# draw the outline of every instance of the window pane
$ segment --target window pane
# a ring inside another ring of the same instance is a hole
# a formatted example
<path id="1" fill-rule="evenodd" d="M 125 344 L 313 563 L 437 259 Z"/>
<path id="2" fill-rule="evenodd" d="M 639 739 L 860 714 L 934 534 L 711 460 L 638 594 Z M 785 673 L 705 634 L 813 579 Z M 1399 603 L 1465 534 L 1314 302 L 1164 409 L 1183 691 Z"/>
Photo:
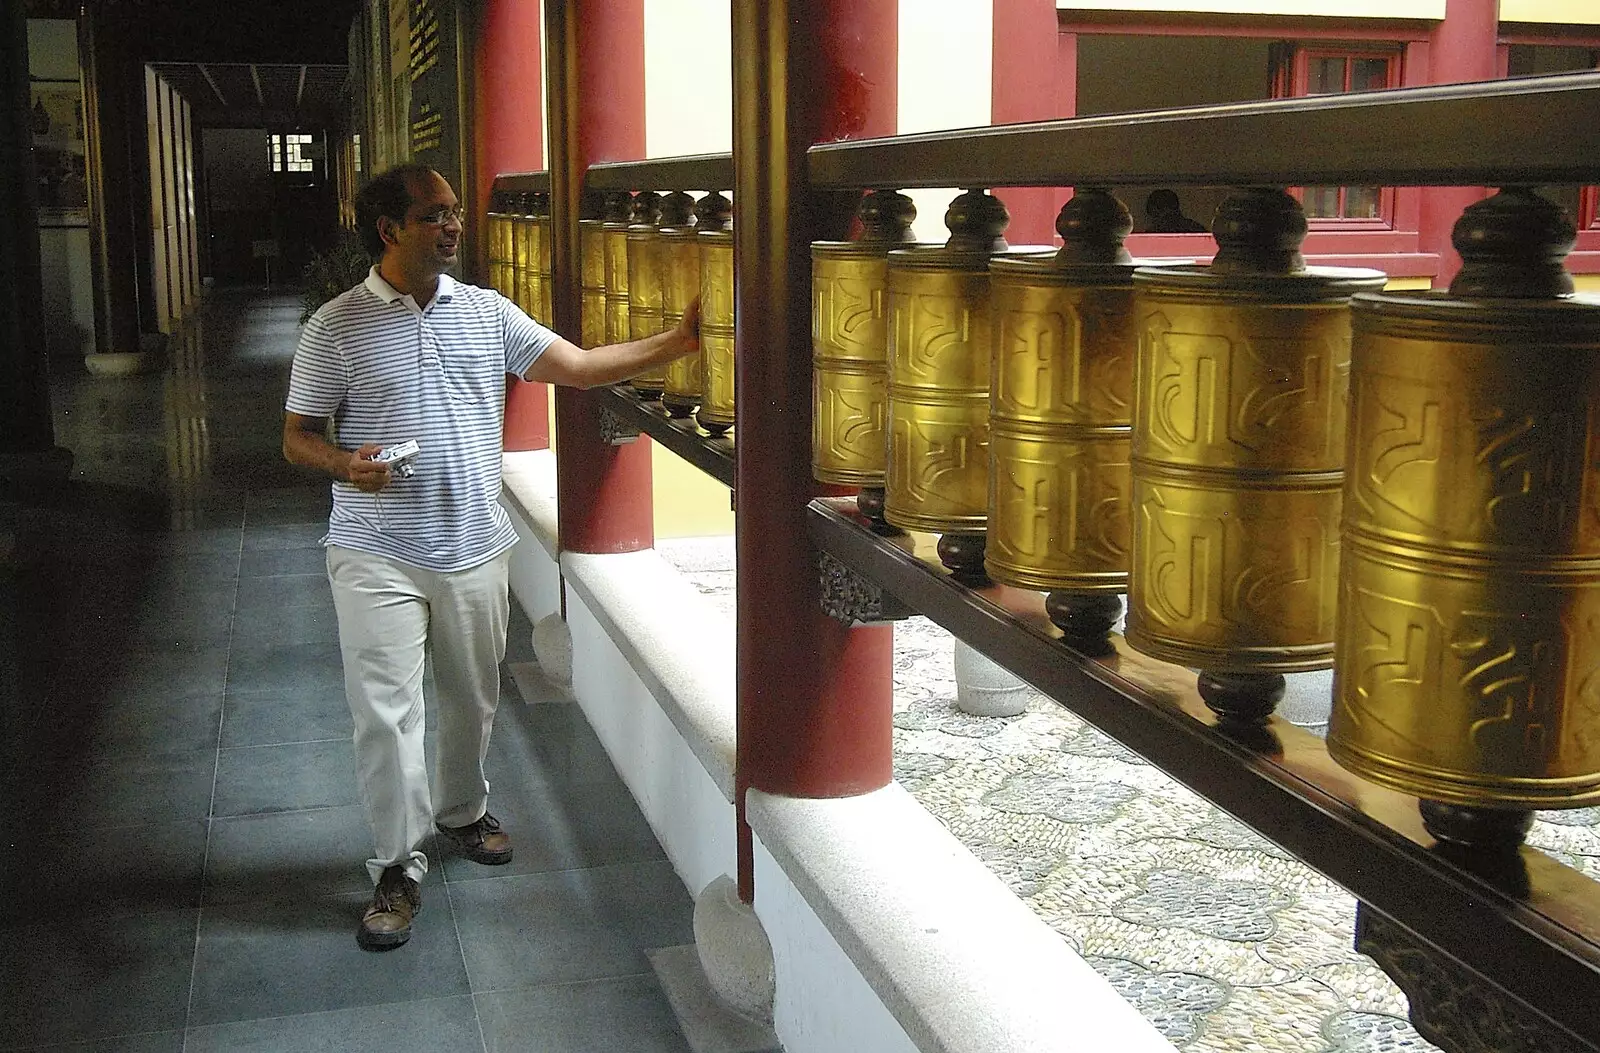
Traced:
<path id="1" fill-rule="evenodd" d="M 1308 72 L 1307 95 L 1338 93 L 1345 92 L 1345 75 L 1346 59 L 1337 57 L 1312 57 L 1308 62 Z"/>
<path id="2" fill-rule="evenodd" d="M 1324 186 L 1322 187 L 1304 187 L 1303 207 L 1308 218 L 1339 218 L 1339 187 Z"/>
<path id="3" fill-rule="evenodd" d="M 1381 219 L 1380 204 L 1380 196 L 1381 188 L 1376 186 L 1354 186 L 1345 188 L 1345 200 L 1343 218 L 1354 219 Z"/>
<path id="4" fill-rule="evenodd" d="M 1389 61 L 1385 58 L 1358 58 L 1351 61 L 1350 91 L 1355 92 L 1359 91 L 1380 90 L 1388 87 L 1388 73 Z"/>

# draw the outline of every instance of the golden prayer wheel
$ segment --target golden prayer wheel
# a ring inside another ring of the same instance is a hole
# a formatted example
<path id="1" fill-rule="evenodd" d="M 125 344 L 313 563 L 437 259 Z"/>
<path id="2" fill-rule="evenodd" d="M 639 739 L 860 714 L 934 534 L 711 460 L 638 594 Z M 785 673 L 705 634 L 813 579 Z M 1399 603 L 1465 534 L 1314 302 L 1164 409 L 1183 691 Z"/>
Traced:
<path id="1" fill-rule="evenodd" d="M 581 217 L 579 223 L 580 285 L 580 342 L 585 349 L 607 344 L 606 321 L 606 267 L 603 213 L 609 201 L 597 192 L 585 191 L 581 199 Z"/>
<path id="2" fill-rule="evenodd" d="M 514 261 L 514 250 L 512 244 L 511 217 L 506 210 L 505 194 L 501 192 L 492 193 L 490 210 L 486 215 L 487 238 L 490 286 L 505 295 L 509 295 Z"/>
<path id="3" fill-rule="evenodd" d="M 534 217 L 533 228 L 533 246 L 530 251 L 535 279 L 535 286 L 530 299 L 532 306 L 529 311 L 539 320 L 548 325 L 552 319 L 553 271 L 551 235 L 550 196 L 544 192 L 535 192 L 530 197 L 530 208 Z"/>
<path id="4" fill-rule="evenodd" d="M 627 230 L 628 315 L 629 339 L 636 340 L 655 335 L 662 330 L 662 280 L 659 249 L 660 195 L 646 190 L 634 196 L 631 223 Z M 655 399 L 661 396 L 665 370 L 662 365 L 632 378 L 631 387 L 645 399 Z"/>
<path id="5" fill-rule="evenodd" d="M 1074 647 L 1104 654 L 1127 587 L 1133 370 L 1137 339 L 1134 309 L 1134 262 L 1122 245 L 1134 222 L 1125 205 L 1104 190 L 1082 189 L 1061 209 L 1056 226 L 1065 243 L 1056 254 L 995 259 L 990 263 L 993 372 L 990 402 L 990 490 L 985 569 L 994 581 L 1049 592 L 1046 609 Z"/>
<path id="6" fill-rule="evenodd" d="M 529 298 L 535 287 L 534 244 L 533 217 L 528 211 L 527 194 L 513 195 L 513 213 L 511 218 L 512 236 L 512 258 L 511 291 L 507 294 L 511 300 L 526 312 L 532 313 L 536 301 Z"/>
<path id="7" fill-rule="evenodd" d="M 695 415 L 698 425 L 713 435 L 721 435 L 735 424 L 735 331 L 733 265 L 734 246 L 730 203 L 724 195 L 714 192 L 699 203 L 697 240 L 700 251 L 701 296 L 700 344 L 704 386 L 700 405 Z"/>
<path id="8" fill-rule="evenodd" d="M 1525 189 L 1508 189 L 1465 210 L 1452 235 L 1465 264 L 1447 291 L 1366 294 L 1353 301 L 1350 463 L 1345 494 L 1344 553 L 1329 754 L 1351 772 L 1424 799 L 1428 828 L 1443 840 L 1516 844 L 1527 827 L 1527 810 L 1600 804 L 1600 518 L 1596 516 L 1594 464 L 1600 437 L 1600 299 L 1577 297 L 1561 262 L 1577 237 L 1571 220 L 1559 207 Z"/>
<path id="9" fill-rule="evenodd" d="M 894 191 L 876 190 L 862 197 L 857 213 L 862 223 L 860 237 L 850 241 L 812 242 L 813 396 L 812 474 L 818 482 L 867 488 L 876 492 L 862 503 L 863 511 L 880 515 L 887 459 L 888 337 L 887 284 L 888 253 L 913 240 L 909 229 L 917 213 L 911 199 Z"/>
<path id="10" fill-rule="evenodd" d="M 691 196 L 680 191 L 668 195 L 663 202 L 658 248 L 662 286 L 662 331 L 671 330 L 681 324 L 685 311 L 700 294 L 700 264 L 696 227 L 692 225 L 694 202 Z M 689 355 L 669 363 L 662 373 L 662 404 L 673 418 L 687 418 L 698 406 L 703 384 L 703 372 L 700 355 Z"/>
<path id="11" fill-rule="evenodd" d="M 1307 227 L 1299 202 L 1280 189 L 1255 188 L 1226 197 L 1212 227 L 1220 249 L 1211 265 L 1140 268 L 1135 275 L 1138 332 L 1132 460 L 1133 540 L 1126 635 L 1129 644 L 1154 657 L 1201 670 L 1201 694 L 1217 713 L 1236 722 L 1265 721 L 1283 694 L 1283 673 L 1326 668 L 1333 658 L 1350 337 L 1349 296 L 1383 287 L 1385 276 L 1374 270 L 1306 267 L 1298 249 Z"/>
<path id="12" fill-rule="evenodd" d="M 1002 235 L 1010 219 L 1002 202 L 980 190 L 969 190 L 954 199 L 944 218 L 951 235 L 944 246 L 899 249 L 888 253 L 888 444 L 883 518 L 893 526 L 941 533 L 939 555 L 952 570 L 969 581 L 982 578 L 983 534 L 987 520 L 990 368 L 989 265 L 991 256 L 1008 248 Z"/>
<path id="13" fill-rule="evenodd" d="M 605 343 L 620 343 L 630 340 L 629 316 L 627 235 L 632 209 L 632 195 L 627 192 L 620 192 L 608 198 L 602 226 L 604 251 L 605 295 Z"/>

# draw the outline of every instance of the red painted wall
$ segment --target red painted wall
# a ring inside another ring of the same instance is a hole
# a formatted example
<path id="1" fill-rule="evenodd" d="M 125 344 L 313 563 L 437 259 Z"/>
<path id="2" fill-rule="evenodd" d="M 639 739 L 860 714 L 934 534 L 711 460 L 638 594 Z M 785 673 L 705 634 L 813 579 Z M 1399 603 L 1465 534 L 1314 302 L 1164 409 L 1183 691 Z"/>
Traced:
<path id="1" fill-rule="evenodd" d="M 476 226 L 471 281 L 487 282 L 487 243 L 481 224 L 489 205 L 494 177 L 503 172 L 533 171 L 544 168 L 541 51 L 542 30 L 540 0 L 484 0 L 475 25 L 474 104 L 474 157 L 477 175 L 470 205 Z M 504 426 L 504 446 L 508 452 L 549 448 L 549 416 L 547 386 L 508 380 Z"/>
<path id="2" fill-rule="evenodd" d="M 562 549 L 596 554 L 634 551 L 653 546 L 652 468 L 650 439 L 642 436 L 630 445 L 610 446 L 599 439 L 599 408 L 587 393 L 558 388 L 556 396 L 559 530 Z M 575 91 L 577 95 L 575 114 L 578 161 L 581 167 L 604 161 L 637 159 L 645 157 L 644 0 L 585 0 L 577 26 Z"/>
<path id="3" fill-rule="evenodd" d="M 1434 28 L 1429 38 L 1429 82 L 1440 84 L 1498 79 L 1499 74 L 1498 27 L 1498 0 L 1446 0 L 1446 18 Z M 1460 268 L 1460 258 L 1450 243 L 1450 231 L 1464 209 L 1487 196 L 1487 189 L 1470 187 L 1429 188 L 1421 196 L 1419 220 L 1419 245 L 1422 251 L 1436 253 L 1440 259 L 1440 268 L 1434 287 L 1445 287 Z"/>

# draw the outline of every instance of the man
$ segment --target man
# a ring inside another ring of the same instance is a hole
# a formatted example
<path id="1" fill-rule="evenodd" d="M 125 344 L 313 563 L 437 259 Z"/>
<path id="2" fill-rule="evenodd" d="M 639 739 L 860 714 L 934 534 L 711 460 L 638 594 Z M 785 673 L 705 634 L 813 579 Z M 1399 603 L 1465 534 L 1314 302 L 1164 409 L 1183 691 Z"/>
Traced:
<path id="1" fill-rule="evenodd" d="M 499 503 L 505 375 L 582 388 L 619 381 L 698 350 L 698 303 L 673 332 L 585 351 L 536 322 L 496 292 L 456 282 L 445 271 L 456 262 L 463 225 L 458 199 L 445 179 L 426 166 L 410 165 L 378 175 L 358 193 L 355 204 L 358 231 L 375 264 L 363 283 L 325 304 L 305 326 L 292 366 L 283 439 L 285 458 L 332 476 L 333 504 L 326 544 L 360 783 L 377 850 L 367 865 L 376 890 L 356 934 L 365 949 L 387 949 L 405 943 L 420 902 L 418 881 L 429 866 L 421 845 L 435 826 L 470 859 L 490 866 L 511 861 L 511 841 L 488 810 L 484 763 L 497 701 L 509 610 L 507 569 L 515 532 Z M 431 793 L 424 753 L 424 654 L 432 659 L 439 719 Z M 374 458 L 384 448 L 411 440 L 421 446 L 407 475 Z"/>
<path id="2" fill-rule="evenodd" d="M 1184 214 L 1177 194 L 1172 189 L 1162 188 L 1151 191 L 1146 199 L 1144 207 L 1146 218 L 1145 231 L 1153 233 L 1207 233 L 1206 226 Z"/>

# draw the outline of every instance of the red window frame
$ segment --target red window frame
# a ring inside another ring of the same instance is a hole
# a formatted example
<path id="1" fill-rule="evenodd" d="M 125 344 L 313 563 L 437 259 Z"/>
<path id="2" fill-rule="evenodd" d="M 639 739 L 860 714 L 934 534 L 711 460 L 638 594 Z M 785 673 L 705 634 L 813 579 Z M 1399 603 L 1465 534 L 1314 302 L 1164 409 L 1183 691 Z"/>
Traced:
<path id="1" fill-rule="evenodd" d="M 1275 62 L 1272 85 L 1272 97 L 1306 97 L 1311 95 L 1310 80 L 1312 62 L 1319 59 L 1339 59 L 1345 62 L 1344 92 L 1350 92 L 1350 78 L 1355 62 L 1363 60 L 1381 60 L 1385 65 L 1385 81 L 1382 85 L 1360 89 L 1365 90 L 1396 88 L 1402 86 L 1404 45 L 1343 44 L 1319 41 L 1314 43 L 1285 45 L 1282 56 Z M 1396 188 L 1379 186 L 1377 217 L 1307 216 L 1311 230 L 1356 231 L 1388 231 L 1396 228 Z M 1344 209 L 1347 187 L 1337 187 L 1340 211 Z M 1289 191 L 1304 202 L 1306 187 L 1294 187 Z"/>

